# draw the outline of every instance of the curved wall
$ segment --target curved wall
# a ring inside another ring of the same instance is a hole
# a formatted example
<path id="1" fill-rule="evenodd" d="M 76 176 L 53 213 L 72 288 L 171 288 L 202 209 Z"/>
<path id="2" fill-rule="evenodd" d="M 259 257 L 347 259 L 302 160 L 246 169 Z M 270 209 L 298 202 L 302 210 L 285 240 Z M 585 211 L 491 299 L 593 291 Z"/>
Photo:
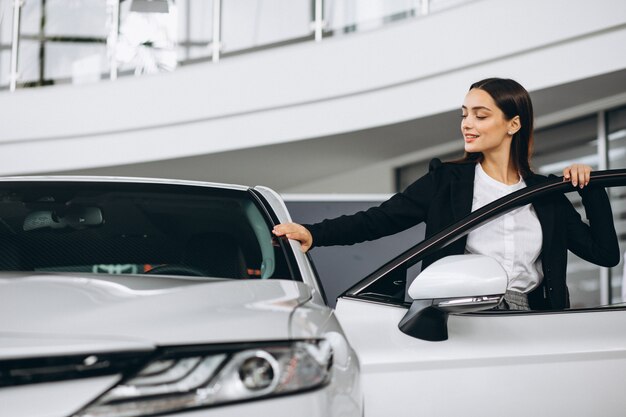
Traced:
<path id="1" fill-rule="evenodd" d="M 207 154 L 332 135 L 424 117 L 458 108 L 461 95 L 472 81 L 489 76 L 514 77 L 532 91 L 626 68 L 626 3 L 622 0 L 598 0 L 592 4 L 583 0 L 519 1 L 481 0 L 423 18 L 397 23 L 379 30 L 326 39 L 319 43 L 304 43 L 225 59 L 218 64 L 201 64 L 180 68 L 174 73 L 86 85 L 49 87 L 1 94 L 2 124 L 0 131 L 0 174 L 17 174 L 99 167 Z"/>

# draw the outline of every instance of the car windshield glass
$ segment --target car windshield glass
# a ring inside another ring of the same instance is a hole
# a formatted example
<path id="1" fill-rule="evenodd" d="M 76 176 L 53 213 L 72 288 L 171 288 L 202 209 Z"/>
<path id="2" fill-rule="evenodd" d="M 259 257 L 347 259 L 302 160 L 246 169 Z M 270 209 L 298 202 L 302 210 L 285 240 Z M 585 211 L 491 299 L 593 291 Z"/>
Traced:
<path id="1" fill-rule="evenodd" d="M 29 182 L 0 183 L 0 271 L 30 271 L 107 274 L 146 274 L 241 279 L 292 278 L 281 243 L 272 238 L 270 225 L 248 191 L 199 186 L 159 184 L 155 183 Z"/>

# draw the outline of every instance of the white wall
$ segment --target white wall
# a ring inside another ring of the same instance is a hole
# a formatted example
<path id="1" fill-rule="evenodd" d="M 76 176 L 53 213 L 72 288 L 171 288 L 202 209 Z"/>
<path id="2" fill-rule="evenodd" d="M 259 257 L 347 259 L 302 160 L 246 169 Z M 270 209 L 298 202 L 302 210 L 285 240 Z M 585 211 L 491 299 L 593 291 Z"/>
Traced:
<path id="1" fill-rule="evenodd" d="M 59 86 L 0 94 L 1 127 L 0 132 L 0 174 L 16 174 L 108 166 L 205 154 L 293 141 L 353 131 L 427 116 L 458 108 L 462 93 L 472 81 L 489 76 L 515 77 L 531 91 L 626 68 L 626 2 L 622 0 L 598 0 L 592 3 L 580 0 L 481 0 L 419 19 L 397 23 L 378 30 L 325 40 L 320 43 L 304 43 L 226 59 L 218 64 L 202 64 L 178 69 L 175 73 L 139 78 L 124 78 L 112 83 L 72 86 Z"/>

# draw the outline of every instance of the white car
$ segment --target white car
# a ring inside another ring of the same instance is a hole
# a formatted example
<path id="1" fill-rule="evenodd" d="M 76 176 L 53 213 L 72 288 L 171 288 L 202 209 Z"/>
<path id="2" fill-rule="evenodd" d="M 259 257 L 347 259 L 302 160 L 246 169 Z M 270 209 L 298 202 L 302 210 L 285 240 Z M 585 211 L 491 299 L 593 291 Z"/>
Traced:
<path id="1" fill-rule="evenodd" d="M 492 311 L 506 289 L 506 274 L 496 262 L 486 257 L 467 255 L 443 258 L 418 275 L 420 260 L 491 218 L 551 193 L 572 191 L 572 186 L 557 179 L 512 194 L 483 208 L 381 267 L 338 299 L 336 310 L 329 309 L 309 259 L 295 242 L 271 238 L 272 225 L 291 220 L 280 198 L 268 188 L 231 186 L 195 182 L 106 178 L 8 178 L 0 181 L 0 349 L 0 401 L 2 413 L 12 417 L 129 416 L 213 416 L 282 415 L 317 416 L 489 415 L 624 416 L 626 400 L 622 394 L 626 372 L 626 308 L 622 305 L 554 312 Z M 626 170 L 594 172 L 590 186 L 626 186 Z"/>
<path id="2" fill-rule="evenodd" d="M 325 306 L 323 294 L 308 259 L 292 242 L 272 238 L 271 225 L 290 219 L 280 198 L 269 189 L 190 182 L 109 178 L 48 178 L 5 179 L 0 181 L 0 293 L 0 415 L 8 417 L 130 416 L 236 416 L 257 415 L 290 416 L 361 416 L 363 407 L 358 361 L 331 309 Z"/>

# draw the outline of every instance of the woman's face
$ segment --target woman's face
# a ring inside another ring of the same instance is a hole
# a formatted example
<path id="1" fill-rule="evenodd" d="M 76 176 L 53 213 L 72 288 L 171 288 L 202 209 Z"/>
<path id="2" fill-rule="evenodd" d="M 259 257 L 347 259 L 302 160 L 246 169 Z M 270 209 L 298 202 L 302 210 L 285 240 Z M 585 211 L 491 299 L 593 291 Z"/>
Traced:
<path id="1" fill-rule="evenodd" d="M 519 118 L 516 117 L 510 120 L 506 120 L 504 113 L 500 110 L 493 99 L 486 91 L 479 89 L 471 89 L 466 96 L 462 108 L 462 117 L 461 128 L 464 139 L 465 151 L 473 153 L 477 152 L 488 153 L 503 151 L 509 152 L 512 136 L 508 133 L 515 133 L 519 128 Z"/>

